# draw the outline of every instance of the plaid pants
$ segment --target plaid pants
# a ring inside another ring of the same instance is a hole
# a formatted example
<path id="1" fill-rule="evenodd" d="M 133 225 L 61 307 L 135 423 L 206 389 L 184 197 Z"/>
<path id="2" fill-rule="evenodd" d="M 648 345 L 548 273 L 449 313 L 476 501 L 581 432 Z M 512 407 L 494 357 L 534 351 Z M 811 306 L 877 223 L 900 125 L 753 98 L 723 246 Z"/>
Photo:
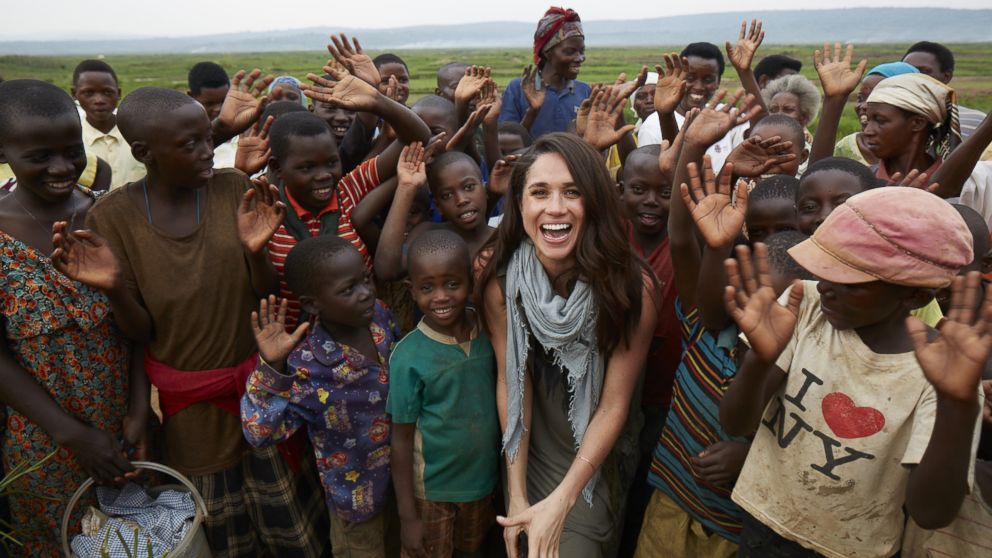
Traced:
<path id="1" fill-rule="evenodd" d="M 424 546 L 428 556 L 450 558 L 455 551 L 469 553 L 477 551 L 485 541 L 487 533 L 496 518 L 491 495 L 472 502 L 462 503 L 433 502 L 416 498 L 416 508 L 423 524 Z M 411 556 L 404 551 L 401 556 L 405 558 Z"/>
<path id="2" fill-rule="evenodd" d="M 295 476 L 274 447 L 249 449 L 245 454 L 241 463 L 225 471 L 190 478 L 206 502 L 208 514 L 205 524 L 207 538 L 215 558 L 267 557 L 280 558 L 327 558 L 331 556 L 329 520 L 323 490 L 316 471 L 312 451 L 307 452 Z"/>

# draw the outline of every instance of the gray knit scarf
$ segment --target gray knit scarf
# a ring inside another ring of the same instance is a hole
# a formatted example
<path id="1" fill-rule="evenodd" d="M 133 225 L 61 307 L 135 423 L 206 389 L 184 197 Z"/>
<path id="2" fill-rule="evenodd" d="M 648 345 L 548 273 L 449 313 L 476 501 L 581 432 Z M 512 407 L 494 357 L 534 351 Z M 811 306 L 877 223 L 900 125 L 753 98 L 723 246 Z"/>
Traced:
<path id="1" fill-rule="evenodd" d="M 523 396 L 530 335 L 554 356 L 555 363 L 566 370 L 569 395 L 568 418 L 577 452 L 593 414 L 597 408 L 603 385 L 604 363 L 598 350 L 596 332 L 596 311 L 592 292 L 588 284 L 580 279 L 567 299 L 556 294 L 545 270 L 537 258 L 533 243 L 526 238 L 510 258 L 506 278 L 507 338 L 507 373 L 508 409 L 507 426 L 503 439 L 503 450 L 511 460 L 515 459 L 524 429 L 523 416 Z M 593 491 L 600 474 L 596 471 L 583 490 L 583 498 L 591 507 Z"/>

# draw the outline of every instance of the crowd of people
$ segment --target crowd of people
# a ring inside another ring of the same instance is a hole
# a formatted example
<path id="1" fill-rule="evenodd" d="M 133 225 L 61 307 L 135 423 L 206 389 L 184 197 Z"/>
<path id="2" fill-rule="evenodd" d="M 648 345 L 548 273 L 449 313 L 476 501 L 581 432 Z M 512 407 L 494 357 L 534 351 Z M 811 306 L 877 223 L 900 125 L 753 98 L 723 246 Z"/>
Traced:
<path id="1" fill-rule="evenodd" d="M 2 461 L 6 471 L 45 460 L 9 491 L 3 513 L 17 534 L 16 556 L 57 557 L 67 498 L 86 477 L 111 486 L 140 476 L 131 460 L 160 460 L 189 478 L 207 505 L 204 532 L 214 557 L 339 557 L 902 557 L 988 555 L 992 542 L 992 290 L 986 290 L 992 217 L 992 119 L 956 102 L 953 53 L 939 43 L 916 42 L 900 60 L 854 61 L 854 46 L 827 45 L 811 54 L 818 81 L 801 76 L 802 61 L 774 54 L 753 62 L 765 34 L 761 21 L 744 22 L 724 48 L 699 41 L 604 85 L 580 82 L 586 44 L 578 13 L 551 7 L 536 25 L 532 64 L 506 85 L 469 59 L 438 68 L 436 92 L 409 105 L 410 71 L 397 54 L 366 55 L 357 38 L 332 36 L 328 66 L 302 79 L 195 64 L 187 91 L 145 86 L 123 94 L 115 70 L 103 60 L 84 60 L 74 69 L 70 92 L 33 78 L 0 81 L 0 398 L 4 406 Z M 856 111 L 862 131 L 837 138 L 842 113 Z M 728 62 L 743 85 L 736 93 L 720 88 Z"/>

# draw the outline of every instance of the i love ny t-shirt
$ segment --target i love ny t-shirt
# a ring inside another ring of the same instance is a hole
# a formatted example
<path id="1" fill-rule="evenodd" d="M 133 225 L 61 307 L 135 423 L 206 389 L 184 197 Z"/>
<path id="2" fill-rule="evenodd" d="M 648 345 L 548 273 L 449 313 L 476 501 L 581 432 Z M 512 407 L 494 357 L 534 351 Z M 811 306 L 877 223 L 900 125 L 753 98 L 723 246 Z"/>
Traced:
<path id="1" fill-rule="evenodd" d="M 820 299 L 815 282 L 806 281 L 795 335 L 776 363 L 788 375 L 783 387 L 773 396 L 766 409 L 732 497 L 746 511 L 784 537 L 827 556 L 840 558 L 889 557 L 899 550 L 904 521 L 902 508 L 910 467 L 919 463 L 929 442 L 936 413 L 936 393 L 923 374 L 913 353 L 883 354 L 873 353 L 853 330 L 837 330 L 829 324 L 820 309 Z M 972 464 L 978 437 L 972 447 Z M 788 300 L 788 290 L 779 301 Z"/>

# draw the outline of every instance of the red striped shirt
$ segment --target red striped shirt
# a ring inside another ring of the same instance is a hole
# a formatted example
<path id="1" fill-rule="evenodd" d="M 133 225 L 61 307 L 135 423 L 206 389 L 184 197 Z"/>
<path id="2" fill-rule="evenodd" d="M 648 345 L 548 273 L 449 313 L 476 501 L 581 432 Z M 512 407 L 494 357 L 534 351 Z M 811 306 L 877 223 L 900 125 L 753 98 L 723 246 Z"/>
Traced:
<path id="1" fill-rule="evenodd" d="M 287 191 L 287 197 L 290 202 L 289 211 L 294 211 L 306 226 L 311 236 L 319 236 L 321 216 L 329 211 L 339 210 L 340 214 L 336 235 L 352 243 L 362 256 L 367 266 L 371 271 L 372 263 L 367 246 L 355 230 L 351 220 L 351 212 L 365 196 L 380 184 L 374 158 L 364 162 L 340 180 L 331 201 L 317 215 L 299 206 Z M 291 250 L 298 242 L 283 224 L 274 234 L 268 244 L 269 256 L 280 280 L 280 296 L 289 300 L 286 322 L 287 329 L 292 330 L 296 325 L 301 311 L 298 299 L 289 289 L 286 283 L 284 272 L 286 258 Z"/>

